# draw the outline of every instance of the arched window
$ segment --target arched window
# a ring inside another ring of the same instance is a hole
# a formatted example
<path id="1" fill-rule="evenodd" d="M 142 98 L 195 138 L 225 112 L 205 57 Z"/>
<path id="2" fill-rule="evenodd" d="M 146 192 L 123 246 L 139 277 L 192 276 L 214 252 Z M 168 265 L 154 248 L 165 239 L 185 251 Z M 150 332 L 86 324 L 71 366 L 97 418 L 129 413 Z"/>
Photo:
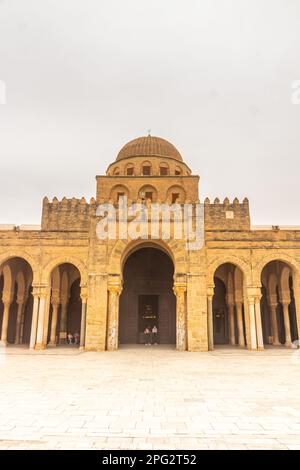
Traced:
<path id="1" fill-rule="evenodd" d="M 157 191 L 153 186 L 149 185 L 144 185 L 139 191 L 139 196 L 142 200 L 146 201 L 149 200 L 152 202 L 156 202 L 157 198 Z"/>
<path id="2" fill-rule="evenodd" d="M 119 167 L 116 167 L 113 171 L 113 175 L 116 176 L 120 175 L 120 172 Z"/>
<path id="3" fill-rule="evenodd" d="M 165 176 L 169 175 L 169 168 L 168 164 L 163 162 L 164 163 L 160 163 L 159 171 L 161 176 Z"/>
<path id="4" fill-rule="evenodd" d="M 127 187 L 123 185 L 115 185 L 111 190 L 110 195 L 110 199 L 112 199 L 115 204 L 118 204 L 120 198 L 125 196 L 127 197 L 129 196 L 129 192 Z"/>
<path id="5" fill-rule="evenodd" d="M 142 163 L 141 172 L 142 176 L 150 176 L 152 173 L 152 167 L 150 162 L 148 161 L 146 161 Z"/>
<path id="6" fill-rule="evenodd" d="M 128 176 L 133 176 L 134 174 L 134 165 L 131 163 L 129 163 L 126 167 L 125 174 Z"/>
<path id="7" fill-rule="evenodd" d="M 185 202 L 186 196 L 185 190 L 180 186 L 178 185 L 174 185 L 170 187 L 167 192 L 167 200 L 169 204 L 172 204 L 177 203 L 182 204 Z"/>

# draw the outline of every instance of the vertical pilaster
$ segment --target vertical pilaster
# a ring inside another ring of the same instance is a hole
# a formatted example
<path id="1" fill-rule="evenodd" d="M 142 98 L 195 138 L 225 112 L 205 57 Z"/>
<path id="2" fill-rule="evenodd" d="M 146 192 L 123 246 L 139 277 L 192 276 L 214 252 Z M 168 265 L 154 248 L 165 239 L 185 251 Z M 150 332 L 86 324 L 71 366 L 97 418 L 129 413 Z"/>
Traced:
<path id="1" fill-rule="evenodd" d="M 186 327 L 186 314 L 185 301 L 186 285 L 175 283 L 173 289 L 176 296 L 176 349 L 180 351 L 185 351 L 187 346 Z"/>
<path id="2" fill-rule="evenodd" d="M 249 317 L 250 337 L 250 349 L 252 350 L 256 350 L 257 348 L 256 324 L 255 313 L 255 299 L 252 297 L 248 297 L 249 313 Z"/>
<path id="3" fill-rule="evenodd" d="M 83 350 L 85 347 L 86 324 L 86 318 L 87 298 L 87 291 L 86 287 L 81 286 L 81 294 L 80 292 L 82 302 L 81 317 L 80 337 L 80 350 Z"/>
<path id="4" fill-rule="evenodd" d="M 293 281 L 294 297 L 295 301 L 296 317 L 297 326 L 298 340 L 298 344 L 299 346 L 300 326 L 300 275 L 297 273 L 293 273 Z"/>
<path id="5" fill-rule="evenodd" d="M 255 313 L 256 327 L 257 341 L 257 345 L 258 349 L 262 350 L 264 349 L 264 345 L 262 327 L 261 313 L 260 302 L 261 296 L 257 295 L 255 298 Z"/>
<path id="6" fill-rule="evenodd" d="M 104 351 L 107 344 L 107 328 L 108 306 L 108 291 L 107 287 L 108 283 L 108 278 L 107 274 L 101 274 L 93 273 L 89 275 L 86 320 L 85 350 L 98 351 Z"/>
<path id="7" fill-rule="evenodd" d="M 121 285 L 108 285 L 108 294 L 109 292 L 108 301 L 108 308 L 107 331 L 107 350 L 112 351 L 117 350 L 118 348 L 119 312 L 119 297 L 121 290 Z"/>
<path id="8" fill-rule="evenodd" d="M 214 350 L 214 346 L 213 325 L 213 303 L 214 287 L 212 287 L 207 289 L 207 319 L 208 339 L 208 348 L 210 351 Z"/>
<path id="9" fill-rule="evenodd" d="M 180 285 L 183 282 L 187 289 L 185 294 L 186 306 L 185 314 L 186 316 L 186 338 L 187 350 L 193 352 L 204 352 L 208 351 L 208 317 L 207 310 L 208 306 L 207 297 L 206 273 L 193 272 L 186 275 L 177 274 L 175 285 L 178 281 Z M 196 258 L 197 263 L 201 262 L 201 258 L 200 260 Z"/>
<path id="10" fill-rule="evenodd" d="M 47 293 L 44 288 L 41 288 L 39 294 L 39 309 L 38 314 L 37 333 L 35 349 L 41 350 L 46 348 L 46 343 L 44 339 L 44 327 L 46 311 L 46 299 Z"/>

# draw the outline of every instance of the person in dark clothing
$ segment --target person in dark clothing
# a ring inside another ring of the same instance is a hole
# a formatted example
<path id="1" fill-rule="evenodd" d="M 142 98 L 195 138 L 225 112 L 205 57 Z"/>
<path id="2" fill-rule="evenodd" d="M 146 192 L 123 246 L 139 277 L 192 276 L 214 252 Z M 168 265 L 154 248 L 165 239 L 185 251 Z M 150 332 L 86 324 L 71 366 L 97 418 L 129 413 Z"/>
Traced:
<path id="1" fill-rule="evenodd" d="M 146 327 L 144 331 L 145 343 L 145 345 L 151 345 L 151 329 L 148 327 Z"/>

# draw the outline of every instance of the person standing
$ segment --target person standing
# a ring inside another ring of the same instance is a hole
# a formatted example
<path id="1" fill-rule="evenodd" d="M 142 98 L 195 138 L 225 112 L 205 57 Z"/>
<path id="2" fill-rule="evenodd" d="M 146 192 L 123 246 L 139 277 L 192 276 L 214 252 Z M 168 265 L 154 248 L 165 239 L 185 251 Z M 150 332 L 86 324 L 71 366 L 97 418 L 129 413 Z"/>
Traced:
<path id="1" fill-rule="evenodd" d="M 145 345 L 151 345 L 150 334 L 151 336 L 151 329 L 148 327 L 146 327 L 144 331 L 145 343 Z"/>
<path id="2" fill-rule="evenodd" d="M 152 329 L 152 344 L 153 344 L 157 345 L 158 343 L 158 329 L 155 324 Z"/>
<path id="3" fill-rule="evenodd" d="M 76 344 L 78 345 L 80 341 L 80 336 L 78 332 L 75 332 L 73 336 L 75 344 Z"/>
<path id="4" fill-rule="evenodd" d="M 68 344 L 72 344 L 73 342 L 73 337 L 72 333 L 68 333 L 67 338 L 67 340 Z"/>

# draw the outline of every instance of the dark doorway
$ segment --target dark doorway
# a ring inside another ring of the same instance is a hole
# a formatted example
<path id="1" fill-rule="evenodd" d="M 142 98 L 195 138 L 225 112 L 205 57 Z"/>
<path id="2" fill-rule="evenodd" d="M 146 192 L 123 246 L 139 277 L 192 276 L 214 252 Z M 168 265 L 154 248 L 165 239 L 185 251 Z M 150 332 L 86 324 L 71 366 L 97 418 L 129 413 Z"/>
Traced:
<path id="1" fill-rule="evenodd" d="M 144 342 L 143 332 L 146 326 L 157 326 L 159 331 L 159 339 L 161 344 L 175 344 L 176 340 L 176 300 L 173 290 L 173 279 L 174 271 L 173 262 L 167 254 L 159 249 L 149 247 L 140 249 L 131 254 L 125 263 L 123 275 L 124 284 L 120 300 L 119 327 L 119 339 L 121 344 L 140 344 Z"/>
<path id="2" fill-rule="evenodd" d="M 215 294 L 213 300 L 213 316 L 214 338 L 214 344 L 228 344 L 229 339 L 228 334 L 228 315 L 226 303 L 226 289 L 225 285 L 219 278 L 215 277 Z"/>

